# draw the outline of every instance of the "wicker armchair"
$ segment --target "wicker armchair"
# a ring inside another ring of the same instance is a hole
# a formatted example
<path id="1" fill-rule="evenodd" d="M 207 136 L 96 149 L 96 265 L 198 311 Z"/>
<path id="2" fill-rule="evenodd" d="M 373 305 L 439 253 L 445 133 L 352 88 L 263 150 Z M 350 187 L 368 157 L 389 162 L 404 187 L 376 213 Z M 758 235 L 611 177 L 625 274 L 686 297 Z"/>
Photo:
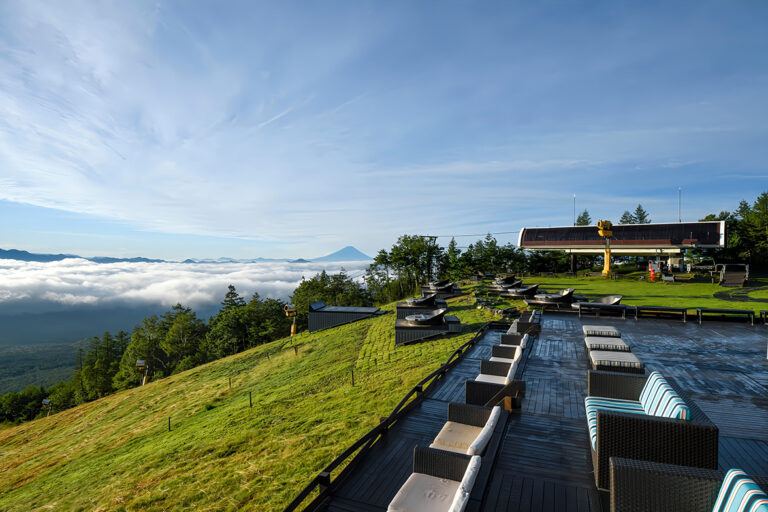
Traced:
<path id="1" fill-rule="evenodd" d="M 609 457 L 618 457 L 711 469 L 716 469 L 718 464 L 718 429 L 696 405 L 671 379 L 667 379 L 668 383 L 680 396 L 690 410 L 691 420 L 684 420 L 638 414 L 597 411 L 597 437 L 595 447 L 591 450 L 596 484 L 599 489 L 608 489 L 610 484 Z M 588 371 L 588 395 L 593 396 L 637 401 L 648 377 L 644 375 L 638 375 L 614 372 Z"/>
<path id="2" fill-rule="evenodd" d="M 610 495 L 612 512 L 711 512 L 726 473 L 722 471 L 611 457 L 610 462 Z M 750 476 L 764 490 L 768 489 L 768 476 Z"/>
<path id="3" fill-rule="evenodd" d="M 467 506 L 472 488 L 480 468 L 481 460 L 479 456 L 470 456 L 433 449 L 415 446 L 413 458 L 413 472 L 390 502 L 387 512 L 418 512 L 426 509 L 446 511 L 450 510 L 463 511 Z"/>

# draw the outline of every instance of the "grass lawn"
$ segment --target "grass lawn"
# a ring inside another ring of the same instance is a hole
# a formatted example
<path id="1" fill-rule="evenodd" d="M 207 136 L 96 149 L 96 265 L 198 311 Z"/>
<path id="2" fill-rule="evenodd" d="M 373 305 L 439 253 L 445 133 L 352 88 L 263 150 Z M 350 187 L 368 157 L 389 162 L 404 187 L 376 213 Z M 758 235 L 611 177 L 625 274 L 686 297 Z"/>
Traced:
<path id="1" fill-rule="evenodd" d="M 650 282 L 646 280 L 622 279 L 610 280 L 600 277 L 559 278 L 555 277 L 524 277 L 525 284 L 540 283 L 540 288 L 550 291 L 573 287 L 576 294 L 593 298 L 615 294 L 623 295 L 622 304 L 685 307 L 694 308 L 698 307 L 763 310 L 768 309 L 768 302 L 730 301 L 714 297 L 715 293 L 722 292 L 728 293 L 734 290 L 747 290 L 751 288 L 725 288 L 716 284 L 704 283 L 670 282 Z M 747 291 L 750 297 L 768 300 L 768 289 L 763 288 L 768 285 L 768 279 L 756 279 L 755 284 L 755 291 Z"/>
<path id="2" fill-rule="evenodd" d="M 285 506 L 315 474 L 389 412 L 412 386 L 445 361 L 452 351 L 471 337 L 471 333 L 426 343 L 394 348 L 394 314 L 389 314 L 321 332 L 297 335 L 298 355 L 290 348 L 266 360 L 263 354 L 285 343 L 284 339 L 138 388 L 125 391 L 45 418 L 0 431 L 0 511 L 67 510 L 278 510 Z M 451 302 L 451 311 L 473 330 L 494 318 L 466 298 Z M 352 369 L 355 373 L 355 385 L 350 384 Z M 250 409 L 248 391 L 255 402 Z M 167 432 L 170 415 L 172 430 Z"/>

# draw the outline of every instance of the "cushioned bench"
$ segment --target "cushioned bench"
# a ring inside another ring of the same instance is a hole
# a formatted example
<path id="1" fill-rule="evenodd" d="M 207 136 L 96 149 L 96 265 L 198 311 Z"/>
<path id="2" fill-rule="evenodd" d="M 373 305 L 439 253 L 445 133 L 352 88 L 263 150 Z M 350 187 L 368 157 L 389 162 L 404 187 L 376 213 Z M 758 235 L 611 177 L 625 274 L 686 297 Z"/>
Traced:
<path id="1" fill-rule="evenodd" d="M 718 429 L 673 381 L 666 379 L 657 372 L 653 372 L 648 376 L 598 371 L 588 371 L 588 395 L 585 402 L 596 484 L 598 488 L 607 489 L 609 485 L 609 458 L 613 456 L 649 461 L 716 469 L 718 462 Z"/>
<path id="2" fill-rule="evenodd" d="M 616 371 L 632 373 L 644 373 L 644 365 L 633 353 L 626 351 L 600 350 L 591 350 L 589 353 L 591 363 L 594 370 Z"/>
<path id="3" fill-rule="evenodd" d="M 768 490 L 768 476 L 748 476 L 742 471 L 735 469 L 726 472 L 714 470 L 628 459 L 617 457 L 610 457 L 610 498 L 613 511 L 660 512 L 712 512 L 744 510 L 759 512 L 768 512 L 768 500 L 764 491 Z M 753 507 L 749 508 L 741 501 L 747 497 L 751 498 Z M 750 486 L 753 490 L 748 497 L 746 491 Z M 721 507 L 730 501 L 731 508 Z M 760 499 L 766 500 L 764 504 L 758 505 Z"/>
<path id="4" fill-rule="evenodd" d="M 630 348 L 621 338 L 596 336 L 585 336 L 585 343 L 587 350 L 592 351 L 592 350 L 601 351 L 612 351 L 631 352 Z"/>
<path id="5" fill-rule="evenodd" d="M 620 331 L 616 327 L 603 325 L 583 325 L 582 329 L 584 336 L 590 336 L 613 337 L 620 338 L 621 336 Z"/>
<path id="6" fill-rule="evenodd" d="M 465 510 L 480 467 L 481 459 L 478 455 L 470 456 L 417 446 L 414 450 L 413 472 L 390 502 L 387 512 L 461 512 Z"/>
<path id="7" fill-rule="evenodd" d="M 501 408 L 497 406 L 490 408 L 454 403 L 450 403 L 448 407 L 448 420 L 430 446 L 431 448 L 469 455 L 481 455 L 492 435 L 501 414 Z"/>

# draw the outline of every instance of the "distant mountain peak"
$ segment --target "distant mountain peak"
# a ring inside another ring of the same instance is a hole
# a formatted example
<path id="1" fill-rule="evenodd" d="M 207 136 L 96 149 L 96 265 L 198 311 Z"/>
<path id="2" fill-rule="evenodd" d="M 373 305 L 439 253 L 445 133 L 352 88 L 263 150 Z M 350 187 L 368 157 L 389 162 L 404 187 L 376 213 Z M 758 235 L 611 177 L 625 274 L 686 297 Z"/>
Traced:
<path id="1" fill-rule="evenodd" d="M 331 254 L 321 257 L 312 259 L 313 262 L 332 262 L 355 261 L 369 261 L 373 259 L 363 253 L 353 246 L 349 245 Z"/>

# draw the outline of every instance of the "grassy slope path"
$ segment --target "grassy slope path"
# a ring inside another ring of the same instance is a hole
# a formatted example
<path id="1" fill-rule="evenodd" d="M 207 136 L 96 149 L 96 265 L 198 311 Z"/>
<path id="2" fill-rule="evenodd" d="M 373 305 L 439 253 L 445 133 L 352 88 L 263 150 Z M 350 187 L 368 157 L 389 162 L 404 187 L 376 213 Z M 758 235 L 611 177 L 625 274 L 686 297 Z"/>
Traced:
<path id="1" fill-rule="evenodd" d="M 441 364 L 470 334 L 394 349 L 392 314 L 317 333 L 298 335 L 299 354 L 290 349 L 266 360 L 264 353 L 285 343 L 284 339 L 138 388 L 125 391 L 45 418 L 0 431 L 0 511 L 65 510 L 276 510 L 282 508 L 311 478 L 350 443 L 375 425 L 379 417 L 387 415 L 410 387 Z M 493 318 L 486 312 L 474 309 L 467 299 L 453 302 L 451 311 L 474 328 Z M 248 391 L 253 393 L 254 407 L 248 408 Z M 355 370 L 355 386 L 351 386 L 351 369 Z M 173 429 L 168 433 L 167 422 L 170 415 Z"/>

